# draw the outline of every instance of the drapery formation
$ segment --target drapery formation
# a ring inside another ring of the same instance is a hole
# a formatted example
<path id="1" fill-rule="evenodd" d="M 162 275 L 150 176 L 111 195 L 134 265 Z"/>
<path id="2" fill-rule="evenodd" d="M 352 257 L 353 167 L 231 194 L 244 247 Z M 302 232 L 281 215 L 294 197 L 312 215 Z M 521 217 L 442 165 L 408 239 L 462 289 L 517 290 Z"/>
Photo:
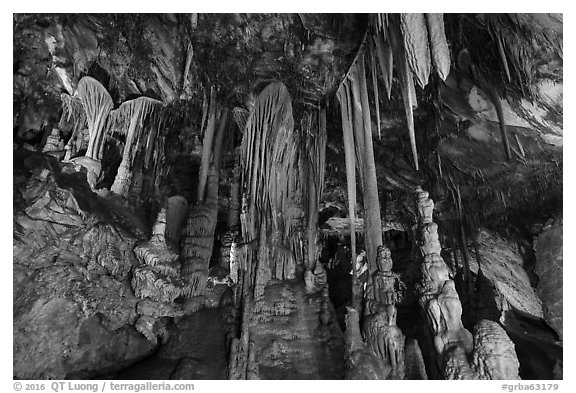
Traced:
<path id="1" fill-rule="evenodd" d="M 66 93 L 61 93 L 62 107 L 62 114 L 59 125 L 60 130 L 67 123 L 72 123 L 72 130 L 71 135 L 65 147 L 66 152 L 64 160 L 70 160 L 77 152 L 79 148 L 78 137 L 79 134 L 86 125 L 86 114 L 82 106 L 82 102 L 76 97 L 71 96 Z"/>
<path id="2" fill-rule="evenodd" d="M 294 122 L 290 95 L 285 85 L 278 81 L 269 85 L 260 93 L 248 118 L 241 146 L 242 153 L 243 205 L 241 216 L 242 236 L 245 242 L 251 242 L 257 239 L 256 253 L 253 247 L 247 248 L 245 258 L 239 267 L 247 271 L 248 284 L 255 287 L 255 297 L 261 296 L 268 281 L 273 277 L 282 279 L 295 277 L 296 260 L 302 261 L 302 242 L 298 226 L 303 217 L 303 212 L 301 208 L 302 190 L 301 161 L 298 136 L 294 129 Z"/>
<path id="3" fill-rule="evenodd" d="M 108 92 L 101 83 L 93 78 L 86 76 L 79 81 L 76 94 L 82 103 L 86 116 L 90 135 L 86 156 L 96 160 L 101 160 L 103 154 L 105 133 L 106 133 L 106 120 L 113 106 L 113 102 Z"/>
<path id="4" fill-rule="evenodd" d="M 144 155 L 146 164 L 149 164 L 159 126 L 160 116 L 154 116 L 162 107 L 162 102 L 148 97 L 140 97 L 135 99 L 124 102 L 119 108 L 110 113 L 110 123 L 109 128 L 114 130 L 117 133 L 126 135 L 126 141 L 117 175 L 111 188 L 111 191 L 120 195 L 125 196 L 129 190 L 133 175 L 132 168 L 136 153 L 141 145 L 145 145 L 145 151 Z"/>

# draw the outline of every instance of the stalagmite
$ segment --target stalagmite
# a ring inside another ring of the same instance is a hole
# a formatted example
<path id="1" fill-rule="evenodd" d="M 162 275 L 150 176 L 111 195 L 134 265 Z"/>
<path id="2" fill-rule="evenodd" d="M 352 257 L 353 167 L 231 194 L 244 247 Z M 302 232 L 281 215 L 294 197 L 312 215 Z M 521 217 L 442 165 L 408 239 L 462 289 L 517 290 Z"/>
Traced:
<path id="1" fill-rule="evenodd" d="M 425 87 L 428 83 L 428 79 L 430 74 L 431 62 L 431 58 L 428 37 L 428 32 L 425 15 L 421 13 L 402 13 L 400 16 L 400 26 L 404 43 L 404 47 L 406 51 L 406 57 L 410 68 L 416 77 L 421 87 Z"/>
<path id="2" fill-rule="evenodd" d="M 343 85 L 345 89 L 338 89 L 337 94 L 341 110 L 345 158 L 348 204 L 348 213 L 350 225 L 350 233 L 355 235 L 350 236 L 351 246 L 351 264 L 355 270 L 356 262 L 356 243 L 355 228 L 356 188 L 355 159 L 353 133 L 352 129 L 351 116 L 348 110 L 349 106 L 347 96 L 345 90 L 348 82 L 346 80 Z"/>
<path id="3" fill-rule="evenodd" d="M 366 210 L 366 217 L 365 234 L 368 259 L 371 273 L 376 270 L 376 255 L 378 247 L 382 244 L 382 233 L 380 211 L 372 137 L 370 113 L 363 56 L 359 56 L 356 63 L 351 67 L 349 78 L 341 86 L 337 93 L 340 101 L 343 120 L 343 125 L 345 152 L 348 158 L 355 150 L 355 159 L 360 177 L 363 193 L 364 206 Z M 351 184 L 352 176 L 349 160 L 354 160 L 353 156 L 347 159 L 347 180 L 350 193 L 349 198 L 354 197 L 355 192 L 349 188 L 356 186 Z M 347 147 L 352 141 L 354 149 Z M 347 135 L 351 132 L 355 136 L 352 138 Z M 350 211 L 351 226 L 353 215 Z"/>
<path id="4" fill-rule="evenodd" d="M 420 289 L 420 305 L 426 314 L 434 343 L 434 347 L 440 363 L 446 351 L 454 346 L 461 346 L 468 354 L 472 349 L 472 335 L 462 326 L 461 317 L 462 308 L 458 296 L 454 288 L 454 283 L 449 276 L 448 268 L 440 254 L 441 246 L 438 239 L 437 224 L 433 222 L 433 216 L 434 203 L 427 192 L 418 187 L 416 191 L 418 219 L 421 236 L 419 241 L 420 251 L 423 257 L 422 270 L 422 285 Z"/>
<path id="5" fill-rule="evenodd" d="M 189 298 L 197 296 L 203 295 L 205 291 L 209 272 L 208 270 L 214 242 L 214 233 L 216 226 L 218 207 L 218 175 L 214 167 L 212 167 L 209 174 L 206 196 L 206 202 L 190 209 L 182 241 L 182 247 L 181 256 L 183 260 L 182 269 L 182 276 L 187 282 L 187 288 L 184 295 Z"/>
<path id="6" fill-rule="evenodd" d="M 294 275 L 296 263 L 293 244 L 287 244 L 289 235 L 303 214 L 301 208 L 291 199 L 301 193 L 299 179 L 305 174 L 300 172 L 297 135 L 294 130 L 294 120 L 292 116 L 292 105 L 290 95 L 285 85 L 278 82 L 269 85 L 260 93 L 248 118 L 242 142 L 242 177 L 246 188 L 243 192 L 246 202 L 241 216 L 243 241 L 250 242 L 257 238 L 257 254 L 249 250 L 246 259 L 247 267 L 250 273 L 255 261 L 254 275 L 249 273 L 248 280 L 252 283 L 258 282 L 256 293 L 260 294 L 272 273 L 288 278 Z M 294 244 L 299 238 L 294 234 L 290 238 Z"/>
<path id="7" fill-rule="evenodd" d="M 60 132 L 58 128 L 53 128 L 50 135 L 48 136 L 47 141 L 45 145 L 42 150 L 42 152 L 47 153 L 57 158 L 62 158 L 64 151 L 64 144 L 60 137 Z"/>
<path id="8" fill-rule="evenodd" d="M 141 264 L 133 269 L 131 284 L 136 296 L 144 300 L 138 303 L 137 311 L 140 316 L 136 324 L 137 330 L 148 338 L 152 343 L 156 343 L 157 337 L 167 338 L 168 334 L 162 318 L 166 316 L 175 317 L 183 315 L 183 311 L 173 301 L 183 293 L 184 283 L 180 278 L 180 265 L 178 261 L 178 255 L 168 248 L 165 237 L 166 227 L 166 209 L 162 208 L 158 215 L 152 230 L 152 237 L 147 241 L 138 245 L 134 249 L 134 253 Z"/>
<path id="9" fill-rule="evenodd" d="M 147 297 L 157 301 L 166 302 L 171 302 L 181 295 L 183 284 L 179 278 L 180 270 L 180 265 L 178 261 L 178 255 L 169 249 L 165 240 L 166 214 L 166 210 L 162 209 L 158 214 L 156 221 L 153 228 L 153 233 L 151 239 L 135 247 L 134 252 L 141 264 L 133 270 L 132 286 L 137 296 L 143 298 Z"/>
<path id="10" fill-rule="evenodd" d="M 418 187 L 416 191 L 416 197 L 420 234 L 419 245 L 423 260 L 422 267 L 422 281 L 419 288 L 420 294 L 419 303 L 426 316 L 432 339 L 432 345 L 437 355 L 437 363 L 443 377 L 447 379 L 518 379 L 518 361 L 511 342 L 502 328 L 495 322 L 482 320 L 476 325 L 474 337 L 463 325 L 461 320 L 462 308 L 454 281 L 450 279 L 448 268 L 440 254 L 441 248 L 437 231 L 437 224 L 433 222 L 434 203 L 427 192 Z"/>
<path id="11" fill-rule="evenodd" d="M 308 192 L 307 243 L 307 253 L 306 270 L 313 270 L 319 258 L 321 250 L 318 228 L 318 208 L 322 196 L 325 171 L 325 153 L 327 136 L 326 127 L 326 116 L 324 111 L 318 111 L 309 115 L 303 123 L 302 127 L 306 134 L 306 150 L 308 153 L 307 161 L 308 159 L 307 173 L 308 181 L 307 188 Z"/>
<path id="12" fill-rule="evenodd" d="M 65 93 L 61 93 L 62 109 L 62 115 L 58 127 L 62 129 L 67 123 L 72 123 L 72 132 L 70 137 L 65 146 L 65 151 L 66 151 L 64 159 L 66 161 L 70 160 L 77 152 L 79 144 L 77 140 L 79 135 L 81 134 L 81 130 L 86 126 L 86 114 L 81 101 L 79 98 Z"/>
<path id="13" fill-rule="evenodd" d="M 398 275 L 392 272 L 392 262 L 390 250 L 382 244 L 378 249 L 377 262 L 378 270 L 372 274 L 372 279 L 368 281 L 365 297 L 365 310 L 366 316 L 364 324 L 364 336 L 372 348 L 391 368 L 391 379 L 404 379 L 404 337 L 396 324 L 396 308 L 395 304 L 401 302 L 403 295 L 403 286 Z"/>

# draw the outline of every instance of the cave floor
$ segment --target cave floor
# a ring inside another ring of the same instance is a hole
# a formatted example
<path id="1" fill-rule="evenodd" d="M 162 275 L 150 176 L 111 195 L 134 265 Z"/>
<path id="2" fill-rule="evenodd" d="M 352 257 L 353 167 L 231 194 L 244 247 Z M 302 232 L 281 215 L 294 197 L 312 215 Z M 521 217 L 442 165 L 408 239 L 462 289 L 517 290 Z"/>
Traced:
<path id="1" fill-rule="evenodd" d="M 170 337 L 166 343 L 162 344 L 157 352 L 151 357 L 130 367 L 116 375 L 116 379 L 127 380 L 156 380 L 163 379 L 218 380 L 227 379 L 227 371 L 228 365 L 225 344 L 225 326 L 218 308 L 209 308 L 200 310 L 189 316 L 184 317 L 170 326 Z"/>

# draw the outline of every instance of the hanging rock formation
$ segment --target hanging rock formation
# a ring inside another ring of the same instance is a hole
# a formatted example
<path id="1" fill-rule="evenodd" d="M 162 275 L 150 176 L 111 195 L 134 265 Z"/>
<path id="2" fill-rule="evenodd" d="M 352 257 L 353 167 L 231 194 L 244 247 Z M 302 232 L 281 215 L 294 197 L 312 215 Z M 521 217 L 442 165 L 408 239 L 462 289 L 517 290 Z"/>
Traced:
<path id="1" fill-rule="evenodd" d="M 563 378 L 562 222 L 544 222 L 562 211 L 563 53 L 562 14 L 165 14 L 13 14 L 14 45 L 13 312 L 14 378 L 98 379 L 472 379 Z M 414 189 L 428 186 L 437 204 L 420 188 L 414 206 Z"/>

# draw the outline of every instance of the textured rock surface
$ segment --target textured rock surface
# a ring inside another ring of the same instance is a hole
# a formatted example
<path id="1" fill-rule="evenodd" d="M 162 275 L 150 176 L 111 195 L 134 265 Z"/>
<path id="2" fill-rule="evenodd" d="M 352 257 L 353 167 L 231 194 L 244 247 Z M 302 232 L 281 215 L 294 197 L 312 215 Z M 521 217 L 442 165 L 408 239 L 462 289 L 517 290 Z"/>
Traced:
<path id="1" fill-rule="evenodd" d="M 514 344 L 507 335 L 503 328 L 497 322 L 483 320 L 475 325 L 474 332 L 474 350 L 472 364 L 480 379 L 507 380 L 520 379 L 518 374 L 519 364 L 515 351 Z"/>
<path id="2" fill-rule="evenodd" d="M 535 317 L 543 317 L 541 302 L 531 285 L 529 277 L 523 267 L 524 261 L 515 247 L 500 236 L 487 230 L 481 230 L 478 239 L 478 243 L 482 273 L 492 284 L 495 290 L 497 305 L 501 312 L 508 310 L 512 307 Z M 471 249 L 470 267 L 472 272 L 478 273 L 478 265 L 474 249 Z"/>
<path id="3" fill-rule="evenodd" d="M 258 309 L 251 316 L 247 329 L 249 342 L 248 367 L 249 379 L 341 379 L 344 374 L 344 350 L 342 333 L 332 312 L 332 318 L 322 324 L 321 319 L 322 302 L 329 301 L 319 293 L 307 296 L 304 283 L 299 280 L 271 282 L 267 287 Z"/>
<path id="4" fill-rule="evenodd" d="M 127 281 L 128 274 L 135 261 L 131 250 L 139 235 L 121 229 L 121 224 L 103 213 L 107 206 L 109 214 L 116 209 L 98 200 L 81 177 L 59 173 L 55 162 L 41 155 L 32 155 L 25 158 L 26 165 L 16 161 L 24 157 L 15 153 L 15 168 L 21 168 L 15 173 L 14 238 L 14 276 L 13 280 L 14 302 L 14 375 L 19 378 L 61 378 L 79 376 L 88 376 L 125 367 L 150 353 L 155 348 L 134 329 L 137 301 Z"/>
<path id="5" fill-rule="evenodd" d="M 519 364 L 513 343 L 501 326 L 493 321 L 481 320 L 474 326 L 474 336 L 464 327 L 462 321 L 462 305 L 455 287 L 454 281 L 450 279 L 446 264 L 440 255 L 441 249 L 437 232 L 437 227 L 433 220 L 434 203 L 427 192 L 417 187 L 416 196 L 419 223 L 422 234 L 420 240 L 420 250 L 423 256 L 422 271 L 422 282 L 420 290 L 420 304 L 426 314 L 434 348 L 437 352 L 442 379 L 520 379 L 518 372 Z"/>
<path id="6" fill-rule="evenodd" d="M 180 278 L 180 265 L 177 254 L 168 248 L 165 237 L 166 221 L 166 209 L 162 208 L 158 214 L 152 230 L 152 236 L 150 240 L 137 245 L 134 249 L 134 253 L 141 264 L 133 270 L 132 286 L 136 295 L 144 300 L 139 302 L 137 310 L 140 316 L 136 324 L 137 330 L 147 337 L 150 342 L 156 345 L 158 335 L 167 340 L 168 333 L 162 317 L 175 317 L 183 315 L 183 310 L 173 301 L 183 293 L 184 283 Z"/>
<path id="7" fill-rule="evenodd" d="M 548 227 L 539 235 L 535 245 L 536 257 L 536 263 L 535 272 L 539 278 L 537 289 L 537 293 L 543 303 L 544 315 L 545 319 L 558 334 L 561 340 L 563 340 L 563 226 L 561 220 L 558 220 Z"/>

